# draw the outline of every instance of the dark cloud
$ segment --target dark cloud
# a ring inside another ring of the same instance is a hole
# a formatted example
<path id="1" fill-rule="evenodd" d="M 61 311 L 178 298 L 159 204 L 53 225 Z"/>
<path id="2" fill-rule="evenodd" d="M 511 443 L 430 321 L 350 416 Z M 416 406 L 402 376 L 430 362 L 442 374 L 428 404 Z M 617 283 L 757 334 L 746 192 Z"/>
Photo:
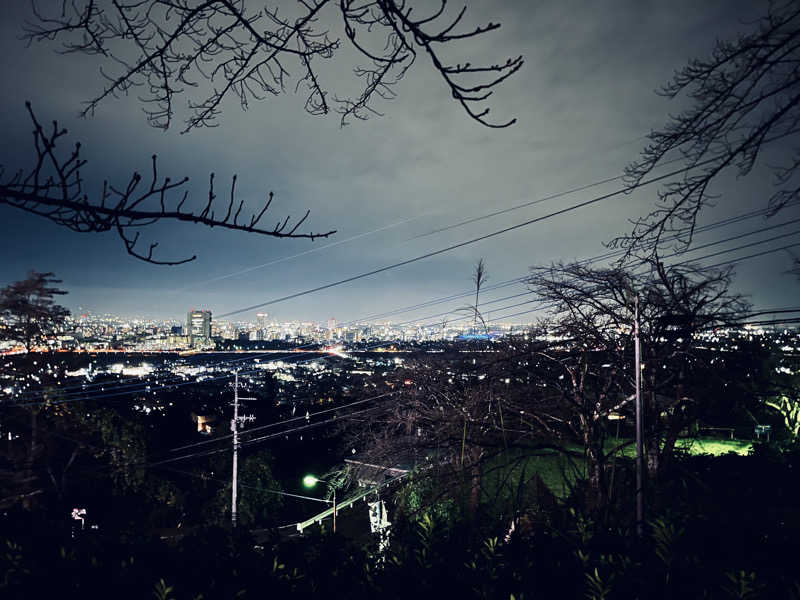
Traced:
<path id="1" fill-rule="evenodd" d="M 151 153 L 158 153 L 164 173 L 190 176 L 200 204 L 210 170 L 216 172 L 221 185 L 237 172 L 242 193 L 255 207 L 270 189 L 275 192 L 273 219 L 311 209 L 308 227 L 316 231 L 335 228 L 341 240 L 419 215 L 418 219 L 342 245 L 221 280 L 216 278 L 329 243 L 271 239 L 186 226 L 157 226 L 147 232 L 167 257 L 198 254 L 197 262 L 174 268 L 149 266 L 129 258 L 113 235 L 78 235 L 6 208 L 0 209 L 2 222 L 0 282 L 21 278 L 27 268 L 56 271 L 70 290 L 70 302 L 103 311 L 180 317 L 188 306 L 208 306 L 218 314 L 362 272 L 494 230 L 615 188 L 613 184 L 410 242 L 411 236 L 463 219 L 615 175 L 637 155 L 644 135 L 680 107 L 652 92 L 689 58 L 709 52 L 716 38 L 735 35 L 767 5 L 743 1 L 628 2 L 472 2 L 469 23 L 500 21 L 500 31 L 449 50 L 451 58 L 493 62 L 523 53 L 526 66 L 495 93 L 490 107 L 498 120 L 517 116 L 519 124 L 507 130 L 488 130 L 469 120 L 422 57 L 398 88 L 398 99 L 377 106 L 386 116 L 340 128 L 337 115 L 318 119 L 302 112 L 302 96 L 290 94 L 253 103 L 245 113 L 233 102 L 227 103 L 218 128 L 180 134 L 149 129 L 135 96 L 106 101 L 89 120 L 75 117 L 83 101 L 102 86 L 95 58 L 57 55 L 51 45 L 27 46 L 18 38 L 27 7 L 14 2 L 0 25 L 0 75 L 6 83 L 0 125 L 7 134 L 0 161 L 9 168 L 26 165 L 30 138 L 23 102 L 30 98 L 42 119 L 56 118 L 67 124 L 91 161 L 85 177 L 96 190 L 104 177 L 124 181 L 134 169 L 147 170 Z M 648 212 L 655 190 L 645 190 L 353 284 L 275 306 L 271 311 L 283 318 L 323 319 L 334 314 L 340 321 L 469 289 L 471 263 L 484 256 L 494 282 L 523 275 L 529 265 L 600 254 L 603 242 L 628 230 L 628 219 Z M 740 266 L 739 286 L 763 306 L 787 303 L 794 281 L 782 273 L 789 267 L 789 255 L 775 255 Z M 724 200 L 702 217 L 708 221 L 764 203 L 766 178 L 756 172 L 746 181 L 726 183 Z M 329 81 L 353 86 L 347 51 L 324 72 Z M 724 230 L 713 235 L 721 238 L 736 232 Z"/>

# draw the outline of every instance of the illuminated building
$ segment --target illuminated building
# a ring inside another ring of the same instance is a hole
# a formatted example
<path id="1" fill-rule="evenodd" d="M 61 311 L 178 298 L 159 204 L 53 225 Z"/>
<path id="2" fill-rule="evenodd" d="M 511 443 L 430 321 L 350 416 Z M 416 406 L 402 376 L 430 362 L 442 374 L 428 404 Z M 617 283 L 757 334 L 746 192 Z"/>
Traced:
<path id="1" fill-rule="evenodd" d="M 335 336 L 336 322 L 335 318 L 332 317 L 328 319 L 327 328 L 328 330 L 327 335 L 328 339 L 333 339 Z"/>
<path id="2" fill-rule="evenodd" d="M 187 333 L 189 338 L 189 342 L 192 347 L 200 343 L 206 343 L 210 341 L 211 335 L 211 322 L 212 314 L 210 310 L 190 310 L 187 315 Z"/>

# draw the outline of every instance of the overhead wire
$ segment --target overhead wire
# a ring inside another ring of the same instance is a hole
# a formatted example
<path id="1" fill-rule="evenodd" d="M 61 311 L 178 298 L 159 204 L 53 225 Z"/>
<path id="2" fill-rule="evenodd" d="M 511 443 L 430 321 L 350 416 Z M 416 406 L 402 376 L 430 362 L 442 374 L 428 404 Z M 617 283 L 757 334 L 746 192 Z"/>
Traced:
<path id="1" fill-rule="evenodd" d="M 629 193 L 634 190 L 669 178 L 674 176 L 709 164 L 717 159 L 711 158 L 691 166 L 672 171 L 640 182 L 634 185 L 592 198 L 552 212 L 458 243 L 375 269 L 326 284 L 290 294 L 249 306 L 220 314 L 219 319 L 261 308 L 335 287 L 404 266 L 488 239 L 586 207 L 611 198 Z"/>
<path id="2" fill-rule="evenodd" d="M 620 195 L 628 194 L 637 189 L 713 163 L 719 158 L 715 156 L 669 172 L 661 175 L 638 181 L 630 185 L 612 192 L 598 196 L 546 214 L 461 242 L 454 244 L 404 260 L 316 287 L 280 297 L 239 309 L 223 313 L 218 317 L 222 318 L 261 308 L 335 287 L 410 264 L 488 239 L 564 214 L 601 202 Z M 771 143 L 796 132 L 792 130 L 764 140 L 763 144 Z"/>
<path id="3" fill-rule="evenodd" d="M 577 209 L 623 193 L 628 192 L 639 187 L 653 183 L 674 175 L 703 165 L 705 163 L 700 163 L 687 168 L 682 169 L 654 178 L 639 183 L 633 188 L 628 188 L 585 201 L 572 206 L 516 225 L 457 244 L 404 261 L 352 277 L 330 284 L 295 294 L 243 309 L 226 313 L 219 317 L 223 317 L 268 305 L 325 289 L 375 274 L 433 256 L 507 232 Z M 727 250 L 711 254 L 696 260 L 700 260 L 729 252 L 734 251 L 768 242 L 777 239 L 794 235 L 799 232 L 792 233 L 773 237 L 774 238 L 744 245 L 737 248 Z M 793 244 L 786 246 L 766 251 L 712 265 L 711 268 L 747 259 L 798 246 L 799 244 Z M 326 422 L 307 425 L 290 430 L 276 433 L 251 440 L 247 443 L 252 443 L 282 435 L 295 431 L 303 430 L 315 426 L 320 426 Z M 214 452 L 209 453 L 198 453 L 191 455 L 178 457 L 157 463 L 152 463 L 151 467 L 161 464 L 165 464 L 174 460 L 181 460 L 189 458 L 193 456 L 203 456 L 213 454 Z M 744 234 L 695 248 L 695 250 L 750 235 L 758 232 L 750 232 Z M 785 223 L 780 225 L 764 228 L 759 231 L 765 231 L 789 224 Z M 499 310 L 503 310 L 526 303 L 521 303 L 517 305 L 506 306 Z M 366 409 L 363 411 L 356 411 L 350 414 L 357 414 L 373 409 Z M 337 407 L 329 410 L 338 410 L 344 407 Z M 513 315 L 508 315 L 501 318 L 507 318 Z M 495 300 L 491 302 L 496 302 L 501 300 Z M 675 254 L 669 256 L 675 256 Z"/>
<path id="4" fill-rule="evenodd" d="M 291 493 L 259 486 L 255 486 L 241 482 L 237 482 L 237 486 L 241 487 L 267 493 L 293 498 L 330 504 L 331 501 L 319 498 Z M 160 466 L 155 468 L 159 468 L 180 474 L 197 478 L 206 481 L 211 481 L 220 483 L 226 485 L 232 483 L 228 480 L 217 478 L 203 474 L 194 473 L 171 467 Z"/>
<path id="5" fill-rule="evenodd" d="M 323 426 L 331 423 L 343 421 L 360 414 L 366 413 L 380 407 L 375 406 L 370 408 L 354 411 L 319 422 L 303 425 L 241 442 L 240 447 L 252 446 L 265 441 L 298 432 Z M 148 468 L 158 467 L 180 461 L 195 458 L 201 458 L 229 451 L 229 448 L 221 448 L 153 461 L 140 461 L 115 466 Z M 759 314 L 769 314 L 773 312 L 800 312 L 800 309 L 777 309 L 773 311 L 763 311 L 748 315 L 753 316 Z M 371 400 L 394 395 L 396 392 L 383 394 L 367 399 L 362 399 L 346 406 L 351 406 Z M 764 320 L 760 321 L 743 322 L 740 324 L 786 323 L 788 320 L 773 321 Z M 286 420 L 280 423 L 274 423 L 259 429 L 263 429 L 270 426 L 274 426 L 305 418 L 304 415 L 293 419 Z M 346 407 L 340 406 L 315 413 L 315 415 L 339 410 Z M 524 352 L 517 355 L 501 358 L 500 361 L 512 359 L 528 354 L 528 352 Z M 175 450 L 192 447 L 202 444 L 198 443 L 174 449 Z M 559 340 L 553 344 L 560 346 L 564 344 L 565 340 Z M 221 441 L 232 436 L 225 436 L 212 441 Z M 796 319 L 789 319 L 788 322 L 800 322 L 800 318 Z M 247 431 L 243 431 L 242 434 L 256 432 L 258 429 Z M 100 470 L 110 469 L 113 465 L 107 465 Z M 487 366 L 482 364 L 481 369 Z"/>
<path id="6" fill-rule="evenodd" d="M 273 260 L 263 264 L 249 267 L 233 273 L 205 280 L 201 283 L 210 283 L 246 273 L 316 252 L 375 234 L 424 217 L 429 216 L 433 213 L 424 213 L 387 225 L 318 247 L 292 255 Z M 535 204 L 562 197 L 601 185 L 606 183 L 624 178 L 624 174 L 583 185 L 520 205 L 503 210 L 496 214 L 501 214 Z M 621 147 L 647 138 L 647 136 L 638 136 L 637 138 L 612 146 L 613 150 Z M 434 231 L 410 238 L 411 239 L 428 236 L 438 232 Z M 679 158 L 664 162 L 665 166 L 683 158 Z M 487 215 L 476 220 L 487 219 Z M 198 284 L 192 284 L 186 288 L 191 287 Z M 453 227 L 446 227 L 443 231 Z"/>
<path id="7" fill-rule="evenodd" d="M 712 269 L 721 267 L 758 257 L 800 246 L 800 242 L 780 247 L 742 257 L 738 257 L 727 261 L 723 261 L 712 265 L 704 265 L 705 268 Z M 534 312 L 541 310 L 541 307 L 527 311 L 523 311 L 509 315 L 505 315 L 490 320 L 492 321 L 511 318 Z M 702 260 L 708 257 L 699 257 L 701 258 L 688 260 L 677 265 L 685 264 Z M 742 248 L 735 248 L 725 251 L 728 252 L 736 251 Z M 716 256 L 722 253 L 714 253 L 709 256 Z"/>
<path id="8" fill-rule="evenodd" d="M 305 251 L 270 261 L 262 264 L 249 267 L 244 269 L 191 284 L 178 291 L 183 291 L 197 285 L 203 285 L 219 281 L 257 270 L 297 258 L 359 239 L 417 220 L 430 215 L 430 213 L 426 213 L 404 219 L 398 222 L 387 225 L 343 239 L 309 249 Z"/>
<path id="9" fill-rule="evenodd" d="M 301 415 L 280 421 L 261 426 L 254 427 L 238 432 L 241 434 L 248 434 L 264 430 L 281 425 L 304 420 L 309 420 L 320 415 L 336 411 L 363 404 L 367 402 L 391 396 L 396 394 L 396 392 L 388 392 L 342 405 L 322 410 L 308 415 Z M 233 434 L 215 437 L 215 438 L 181 446 L 170 449 L 171 452 L 174 452 L 198 446 L 212 444 L 220 441 L 224 441 L 232 438 Z"/>

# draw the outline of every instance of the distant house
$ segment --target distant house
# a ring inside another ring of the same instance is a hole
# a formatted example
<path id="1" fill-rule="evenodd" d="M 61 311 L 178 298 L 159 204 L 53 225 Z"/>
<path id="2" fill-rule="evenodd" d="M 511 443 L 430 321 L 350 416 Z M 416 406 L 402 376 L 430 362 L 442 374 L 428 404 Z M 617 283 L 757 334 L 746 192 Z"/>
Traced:
<path id="1" fill-rule="evenodd" d="M 212 424 L 216 422 L 218 418 L 216 415 L 198 415 L 192 412 L 192 420 L 197 423 L 197 432 L 206 435 L 210 435 L 212 432 Z"/>

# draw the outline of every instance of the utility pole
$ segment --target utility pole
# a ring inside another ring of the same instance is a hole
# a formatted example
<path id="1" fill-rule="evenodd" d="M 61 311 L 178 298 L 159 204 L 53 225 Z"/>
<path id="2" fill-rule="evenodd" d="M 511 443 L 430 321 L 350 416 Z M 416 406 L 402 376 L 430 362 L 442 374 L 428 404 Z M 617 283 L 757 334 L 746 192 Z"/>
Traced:
<path id="1" fill-rule="evenodd" d="M 231 515 L 231 519 L 232 527 L 236 528 L 238 519 L 237 507 L 238 469 L 238 451 L 239 447 L 238 432 L 238 422 L 252 421 L 256 418 L 252 415 L 240 417 L 238 413 L 239 404 L 239 400 L 254 400 L 257 398 L 240 398 L 238 394 L 238 370 L 235 374 L 234 389 L 234 416 L 231 422 L 231 429 L 233 433 L 233 457 L 232 480 Z"/>
<path id="2" fill-rule="evenodd" d="M 641 362 L 639 320 L 638 293 L 634 298 L 634 331 L 635 353 L 635 409 L 636 431 L 636 463 L 635 467 L 636 475 L 636 529 L 638 537 L 642 537 L 643 533 L 644 513 L 643 479 L 643 417 L 641 393 Z"/>

